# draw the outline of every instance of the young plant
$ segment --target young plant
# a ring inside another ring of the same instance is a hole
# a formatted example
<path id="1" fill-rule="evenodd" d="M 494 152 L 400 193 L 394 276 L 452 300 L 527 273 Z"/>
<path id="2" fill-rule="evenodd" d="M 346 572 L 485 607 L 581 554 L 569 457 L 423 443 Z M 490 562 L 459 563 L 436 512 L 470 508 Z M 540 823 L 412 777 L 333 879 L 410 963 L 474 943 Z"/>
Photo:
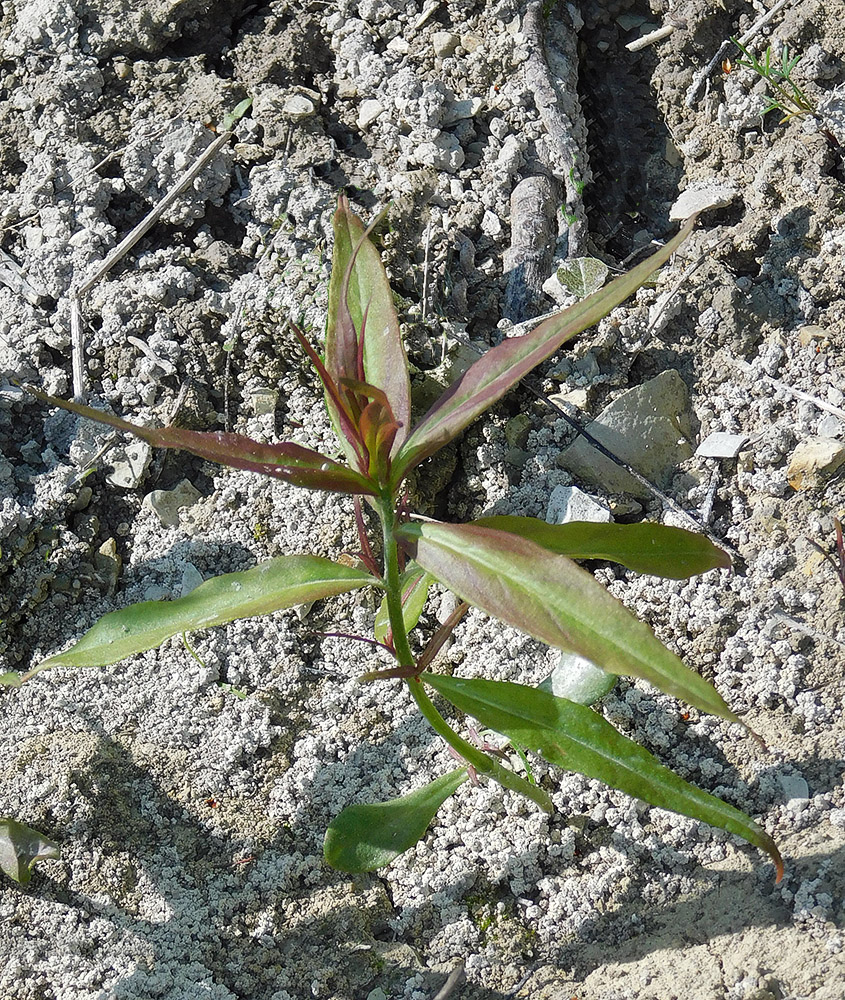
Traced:
<path id="1" fill-rule="evenodd" d="M 790 57 L 788 46 L 784 45 L 781 51 L 781 59 L 779 64 L 772 57 L 771 46 L 767 47 L 761 61 L 747 48 L 735 38 L 730 39 L 739 49 L 745 58 L 738 61 L 737 65 L 752 70 L 765 80 L 770 88 L 769 103 L 762 113 L 764 115 L 777 108 L 784 114 L 781 124 L 794 117 L 816 113 L 816 106 L 792 78 L 792 73 L 801 58 L 800 55 Z"/>
<path id="2" fill-rule="evenodd" d="M 551 646 L 583 656 L 610 675 L 634 675 L 706 712 L 740 722 L 713 687 L 690 669 L 572 559 L 608 558 L 640 572 L 680 578 L 730 564 L 728 556 L 701 536 L 663 525 L 546 524 L 534 518 L 490 517 L 465 525 L 441 523 L 406 512 L 405 478 L 513 388 L 527 373 L 629 296 L 665 262 L 690 232 L 694 220 L 647 261 L 522 337 L 505 340 L 470 367 L 412 428 L 408 367 L 388 279 L 367 231 L 342 196 L 334 220 L 335 239 L 324 353 L 321 358 L 299 330 L 293 329 L 325 388 L 325 402 L 345 457 L 343 462 L 292 443 L 263 444 L 234 433 L 201 433 L 175 427 L 149 428 L 32 390 L 37 398 L 137 435 L 156 446 L 185 449 L 203 458 L 280 478 L 299 487 L 352 494 L 360 540 L 359 567 L 350 567 L 311 554 L 279 557 L 249 570 L 213 578 L 177 601 L 146 601 L 106 615 L 67 651 L 49 657 L 24 675 L 7 674 L 0 680 L 14 686 L 53 666 L 103 666 L 159 645 L 168 637 L 370 586 L 383 594 L 373 636 L 393 664 L 361 677 L 361 682 L 403 683 L 421 712 L 462 764 L 412 793 L 384 803 L 348 806 L 330 823 L 323 848 L 328 863 L 343 871 L 365 871 L 384 866 L 421 839 L 440 804 L 467 780 L 491 779 L 551 812 L 549 792 L 510 767 L 508 757 L 486 743 L 474 744 L 447 722 L 430 697 L 433 692 L 478 721 L 479 728 L 504 735 L 527 763 L 533 753 L 652 803 L 736 833 L 772 856 L 780 880 L 783 864 L 773 840 L 745 814 L 682 779 L 612 727 L 596 710 L 538 688 L 510 682 L 452 677 L 431 669 L 436 655 L 469 603 Z M 464 602 L 418 656 L 413 652 L 409 633 L 417 624 L 433 581 L 440 581 Z M 364 497 L 380 525 L 380 538 L 368 538 L 361 501 Z"/>

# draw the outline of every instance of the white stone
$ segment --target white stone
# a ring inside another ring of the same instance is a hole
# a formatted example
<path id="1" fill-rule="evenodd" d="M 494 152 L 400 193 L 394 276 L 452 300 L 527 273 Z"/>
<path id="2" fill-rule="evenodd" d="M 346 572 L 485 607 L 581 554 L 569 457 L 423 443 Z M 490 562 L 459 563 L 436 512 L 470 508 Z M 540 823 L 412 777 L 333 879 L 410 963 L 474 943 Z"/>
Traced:
<path id="1" fill-rule="evenodd" d="M 417 162 L 422 165 L 432 166 L 438 169 L 454 171 L 460 168 L 464 163 L 465 155 L 457 138 L 449 133 L 441 132 L 434 141 L 419 143 L 414 155 Z"/>
<path id="2" fill-rule="evenodd" d="M 144 440 L 135 440 L 128 443 L 125 447 L 117 451 L 111 461 L 112 465 L 112 471 L 107 477 L 107 481 L 113 485 L 125 489 L 135 489 L 143 479 L 152 458 L 152 447 Z"/>
<path id="3" fill-rule="evenodd" d="M 460 42 L 460 37 L 452 32 L 444 31 L 437 31 L 432 34 L 431 38 L 435 55 L 439 58 L 444 58 L 452 55 Z"/>
<path id="4" fill-rule="evenodd" d="M 362 102 L 360 106 L 357 118 L 357 124 L 359 128 L 365 129 L 377 119 L 384 111 L 384 107 L 378 100 L 372 99 L 367 99 Z"/>
<path id="5" fill-rule="evenodd" d="M 610 691 L 616 682 L 616 676 L 601 669 L 588 659 L 580 655 L 561 650 L 559 662 L 553 671 L 538 685 L 540 689 L 583 705 L 592 705 Z"/>
<path id="6" fill-rule="evenodd" d="M 481 98 L 475 97 L 452 102 L 445 112 L 443 118 L 443 125 L 447 127 L 459 121 L 472 118 L 480 111 L 484 103 Z"/>
<path id="7" fill-rule="evenodd" d="M 679 196 L 670 210 L 670 219 L 683 221 L 700 212 L 710 209 L 723 208 L 729 206 L 739 195 L 738 189 L 732 185 L 714 182 L 692 185 Z"/>
<path id="8" fill-rule="evenodd" d="M 481 229 L 484 234 L 490 237 L 496 237 L 501 233 L 502 229 L 501 221 L 496 214 L 489 210 L 485 210 L 481 224 Z"/>
<path id="9" fill-rule="evenodd" d="M 156 514 L 164 527 L 173 527 L 179 524 L 179 509 L 192 506 L 202 496 L 189 480 L 183 479 L 172 490 L 155 490 L 145 496 L 142 502 L 142 506 L 152 509 Z"/>
<path id="10" fill-rule="evenodd" d="M 748 439 L 747 435 L 734 434 L 719 431 L 710 433 L 701 443 L 695 453 L 699 457 L 722 458 L 735 458 L 739 453 Z"/>
<path id="11" fill-rule="evenodd" d="M 316 106 L 314 101 L 302 94 L 295 93 L 288 96 L 285 100 L 283 106 L 283 111 L 285 115 L 294 121 L 300 121 L 312 116 L 316 111 Z"/>

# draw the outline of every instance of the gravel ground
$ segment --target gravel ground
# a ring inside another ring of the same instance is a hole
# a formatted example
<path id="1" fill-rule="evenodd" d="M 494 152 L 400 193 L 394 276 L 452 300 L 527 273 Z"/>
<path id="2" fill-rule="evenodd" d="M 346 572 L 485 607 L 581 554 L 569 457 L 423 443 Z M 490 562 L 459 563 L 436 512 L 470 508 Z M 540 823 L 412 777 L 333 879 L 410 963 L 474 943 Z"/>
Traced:
<path id="1" fill-rule="evenodd" d="M 27 887 L 0 882 L 0 995 L 9 1000 L 299 1000 L 306 997 L 429 1000 L 464 962 L 464 1000 L 672 1000 L 839 1000 L 845 991 L 845 589 L 814 544 L 834 552 L 834 518 L 845 516 L 845 7 L 840 0 L 785 2 L 750 44 L 804 54 L 794 75 L 822 111 L 821 120 L 765 115 L 765 87 L 748 70 L 716 68 L 693 98 L 689 87 L 726 38 L 746 32 L 773 3 L 689 0 L 558 5 L 546 21 L 515 0 L 204 3 L 197 0 L 8 0 L 0 6 L 0 670 L 24 669 L 73 641 L 104 612 L 143 598 L 172 598 L 202 579 L 287 551 L 336 556 L 356 547 L 351 505 L 174 454 L 156 454 L 34 402 L 13 380 L 72 394 L 72 294 L 211 142 L 225 115 L 252 98 L 233 138 L 137 245 L 81 298 L 84 380 L 93 403 L 129 417 L 333 447 L 318 388 L 283 324 L 292 317 L 319 340 L 324 319 L 333 209 L 342 188 L 364 218 L 391 202 L 384 255 L 402 311 L 419 399 L 465 356 L 467 337 L 481 350 L 509 331 L 500 318 L 527 319 L 566 297 L 550 277 L 569 251 L 589 252 L 617 270 L 675 231 L 670 211 L 680 194 L 719 187 L 718 202 L 657 281 L 542 369 L 536 384 L 589 422 L 608 409 L 625 412 L 629 462 L 647 462 L 662 496 L 571 458 L 575 432 L 555 408 L 520 389 L 475 426 L 417 483 L 423 510 L 453 520 L 497 511 L 546 516 L 554 489 L 574 482 L 624 519 L 696 520 L 735 553 L 734 568 L 678 584 L 596 565 L 596 575 L 714 685 L 768 745 L 626 679 L 602 703 L 606 717 L 686 777 L 755 816 L 779 842 L 787 867 L 778 886 L 770 862 L 734 837 L 632 800 L 583 777 L 539 769 L 558 810 L 551 818 L 496 787 L 461 787 L 416 848 L 376 875 L 342 876 L 322 864 L 324 826 L 349 802 L 389 797 L 439 775 L 451 762 L 397 683 L 360 687 L 354 677 L 374 665 L 369 650 L 319 631 L 368 632 L 376 607 L 367 593 L 194 635 L 195 660 L 179 640 L 104 671 L 54 670 L 1 695 L 0 809 L 61 842 L 62 860 L 41 862 Z M 446 656 L 455 672 L 538 682 L 553 662 L 538 644 L 473 612 L 458 628 Z M 737 436 L 729 458 L 694 453 L 713 431 Z M 666 23 L 674 30 L 633 54 L 626 44 Z M 527 211 L 514 191 L 524 179 L 543 176 Z M 439 594 L 422 629 L 437 625 Z"/>

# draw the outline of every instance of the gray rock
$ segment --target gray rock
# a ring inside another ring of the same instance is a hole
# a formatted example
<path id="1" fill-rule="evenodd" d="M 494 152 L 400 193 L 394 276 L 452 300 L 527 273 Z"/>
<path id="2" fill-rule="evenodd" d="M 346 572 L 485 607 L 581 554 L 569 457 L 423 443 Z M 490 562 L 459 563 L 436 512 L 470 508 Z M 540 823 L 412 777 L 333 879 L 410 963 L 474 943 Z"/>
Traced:
<path id="1" fill-rule="evenodd" d="M 377 119 L 385 110 L 383 105 L 378 100 L 372 99 L 367 99 L 362 102 L 359 109 L 357 119 L 358 128 L 365 129 Z"/>
<path id="2" fill-rule="evenodd" d="M 839 438 L 845 435 L 845 422 L 841 419 L 833 414 L 826 414 L 819 422 L 817 428 L 818 436 L 828 438 Z"/>
<path id="3" fill-rule="evenodd" d="M 785 799 L 789 802 L 797 800 L 802 800 L 806 801 L 809 797 L 809 787 L 807 782 L 802 776 L 795 774 L 778 774 L 778 782 L 782 788 Z"/>
<path id="4" fill-rule="evenodd" d="M 435 55 L 439 58 L 444 58 L 452 55 L 460 42 L 460 36 L 447 31 L 437 31 L 432 34 L 432 44 Z"/>
<path id="5" fill-rule="evenodd" d="M 603 445 L 634 468 L 655 485 L 663 486 L 677 464 L 693 455 L 686 385 L 676 371 L 670 370 L 639 386 L 624 393 L 602 411 L 599 417 L 588 425 L 587 431 Z M 583 481 L 602 486 L 606 491 L 626 493 L 639 497 L 649 497 L 649 492 L 632 476 L 579 437 L 558 457 L 558 464 Z"/>
<path id="6" fill-rule="evenodd" d="M 449 171 L 454 171 L 460 168 L 465 160 L 465 155 L 457 138 L 449 133 L 440 133 L 434 141 L 420 143 L 415 152 L 415 158 L 418 163 Z"/>
<path id="7" fill-rule="evenodd" d="M 248 397 L 250 406 L 255 416 L 262 416 L 274 413 L 277 403 L 279 394 L 277 390 L 266 387 L 257 387 L 248 392 Z"/>
<path id="8" fill-rule="evenodd" d="M 608 509 L 586 493 L 574 486 L 557 486 L 553 491 L 549 500 L 546 516 L 546 521 L 551 524 L 562 524 L 574 521 L 587 521 L 599 523 L 608 523 L 612 521 L 612 516 Z"/>
<path id="9" fill-rule="evenodd" d="M 200 492 L 186 479 L 184 479 L 171 490 L 155 490 L 144 497 L 142 504 L 155 512 L 164 527 L 178 527 L 180 509 L 192 506 L 201 496 Z"/>
<path id="10" fill-rule="evenodd" d="M 204 582 L 202 575 L 193 563 L 187 562 L 183 570 L 181 584 L 181 592 L 180 596 L 185 596 L 190 593 Z"/>
<path id="11" fill-rule="evenodd" d="M 112 471 L 106 478 L 110 484 L 125 489 L 136 489 L 143 480 L 152 458 L 152 448 L 146 441 L 134 440 L 122 447 L 116 448 L 111 457 Z"/>
<path id="12" fill-rule="evenodd" d="M 532 428 L 533 423 L 530 417 L 524 413 L 520 413 L 509 419 L 504 429 L 505 437 L 508 444 L 511 448 L 526 449 L 529 434 Z"/>

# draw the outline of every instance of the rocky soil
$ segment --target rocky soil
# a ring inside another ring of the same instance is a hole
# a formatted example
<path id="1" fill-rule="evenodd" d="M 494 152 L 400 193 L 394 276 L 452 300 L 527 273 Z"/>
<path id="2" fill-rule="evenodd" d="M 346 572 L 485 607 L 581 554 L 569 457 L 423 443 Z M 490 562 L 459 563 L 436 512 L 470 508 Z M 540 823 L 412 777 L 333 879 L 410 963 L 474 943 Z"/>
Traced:
<path id="1" fill-rule="evenodd" d="M 677 228 L 670 211 L 681 193 L 720 190 L 692 236 L 656 281 L 538 373 L 539 397 L 520 389 L 469 432 L 417 485 L 425 511 L 453 520 L 495 511 L 547 516 L 556 488 L 575 484 L 620 519 L 694 520 L 734 553 L 734 569 L 669 583 L 596 563 L 596 575 L 721 692 L 768 746 L 626 679 L 602 702 L 606 717 L 683 775 L 755 816 L 780 843 L 787 872 L 778 886 L 770 862 L 733 837 L 631 800 L 583 777 L 539 770 L 558 808 L 550 819 L 496 787 L 461 787 L 418 847 L 375 876 L 343 876 L 322 864 L 323 829 L 347 803 L 388 797 L 440 774 L 451 759 L 417 716 L 399 683 L 358 686 L 371 652 L 322 631 L 368 632 L 376 609 L 369 594 L 192 635 L 193 657 L 180 640 L 104 671 L 51 670 L 18 690 L 1 690 L 0 809 L 61 842 L 62 860 L 40 862 L 29 886 L 0 882 L 0 993 L 10 1000 L 299 1000 L 306 997 L 429 1000 L 462 962 L 465 1000 L 596 998 L 600 1000 L 839 1000 L 845 990 L 845 586 L 836 573 L 835 518 L 845 518 L 845 11 L 842 0 L 784 2 L 749 45 L 804 55 L 793 74 L 820 112 L 782 122 L 753 72 L 717 65 L 695 96 L 689 88 L 725 39 L 746 32 L 774 3 L 692 0 L 549 4 L 544 53 L 519 0 L 354 0 L 255 3 L 188 0 L 4 0 L 0 11 L 0 670 L 23 670 L 78 638 L 102 613 L 140 599 L 176 597 L 203 579 L 285 551 L 337 556 L 356 547 L 351 505 L 174 454 L 159 454 L 36 403 L 17 382 L 72 395 L 73 294 L 211 142 L 243 100 L 253 100 L 225 147 L 141 240 L 80 299 L 83 388 L 93 403 L 134 419 L 238 431 L 332 448 L 316 382 L 284 324 L 294 318 L 318 341 L 324 318 L 333 208 L 342 189 L 365 218 L 391 203 L 382 241 L 415 369 L 418 407 L 471 356 L 568 295 L 550 276 L 575 247 L 620 271 Z M 532 682 L 550 672 L 552 653 L 471 613 L 447 650 L 449 670 Z M 587 454 L 561 410 L 606 438 L 659 492 Z M 547 178 L 528 215 L 514 191 L 527 176 Z M 625 45 L 666 24 L 664 39 L 632 53 Z M 430 632 L 443 609 L 436 603 L 421 624 Z M 554 105 L 537 81 L 545 64 Z"/>

